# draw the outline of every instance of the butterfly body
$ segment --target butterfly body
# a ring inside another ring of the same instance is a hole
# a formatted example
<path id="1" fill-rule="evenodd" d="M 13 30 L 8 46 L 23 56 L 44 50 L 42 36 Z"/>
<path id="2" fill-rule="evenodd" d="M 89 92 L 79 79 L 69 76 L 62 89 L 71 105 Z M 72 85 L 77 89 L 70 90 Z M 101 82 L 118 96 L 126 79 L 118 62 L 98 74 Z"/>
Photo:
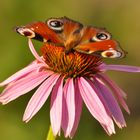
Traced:
<path id="1" fill-rule="evenodd" d="M 99 57 L 115 58 L 119 58 L 124 57 L 125 53 L 119 46 L 118 42 L 112 39 L 111 34 L 104 29 L 102 28 L 97 28 L 90 26 L 85 26 L 82 24 L 76 21 L 70 19 L 66 17 L 61 17 L 63 18 L 52 18 L 48 19 L 46 22 L 37 22 L 29 24 L 25 26 L 17 27 L 16 30 L 18 33 L 29 38 L 31 38 L 44 42 L 47 46 L 47 44 L 56 46 L 57 47 L 63 47 L 65 53 L 69 53 L 72 51 L 77 51 L 77 52 L 86 54 L 91 55 L 95 55 Z"/>

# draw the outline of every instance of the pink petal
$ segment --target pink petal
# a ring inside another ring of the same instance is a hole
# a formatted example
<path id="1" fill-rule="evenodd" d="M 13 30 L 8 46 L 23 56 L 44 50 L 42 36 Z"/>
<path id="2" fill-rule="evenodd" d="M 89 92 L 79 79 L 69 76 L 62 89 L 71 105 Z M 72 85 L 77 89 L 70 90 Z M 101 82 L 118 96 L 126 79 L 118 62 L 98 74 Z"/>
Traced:
<path id="1" fill-rule="evenodd" d="M 23 121 L 28 122 L 40 109 L 43 105 L 47 99 L 51 92 L 53 87 L 58 79 L 60 75 L 56 74 L 51 75 L 45 82 L 44 80 L 44 82 L 37 90 L 32 97 L 29 102 L 27 106 L 23 117 Z"/>
<path id="2" fill-rule="evenodd" d="M 65 135 L 68 125 L 68 110 L 66 102 L 66 99 L 64 94 L 63 92 L 62 106 L 62 124 L 61 125 L 64 132 Z M 66 86 L 65 87 L 66 89 Z"/>
<path id="3" fill-rule="evenodd" d="M 73 137 L 76 131 L 77 130 L 81 115 L 82 110 L 82 106 L 83 102 L 82 97 L 81 97 L 78 85 L 78 82 L 76 78 L 75 81 L 75 88 L 74 86 L 75 90 L 75 120 L 74 125 L 71 132 L 70 137 L 71 139 Z"/>
<path id="4" fill-rule="evenodd" d="M 0 96 L 0 102 L 4 104 L 6 104 L 11 101 L 26 93 L 30 91 L 37 86 L 44 80 L 53 73 L 51 72 L 47 71 L 49 72 L 35 72 L 24 77 L 21 78 L 23 79 L 20 79 L 8 85 L 5 89 Z"/>
<path id="5" fill-rule="evenodd" d="M 130 114 L 130 111 L 124 99 L 122 98 L 125 97 L 126 99 L 126 94 L 123 90 L 118 87 L 118 85 L 107 76 L 104 74 L 99 74 L 98 76 L 102 81 L 106 83 L 113 92 L 115 96 L 122 106 L 126 111 L 127 112 Z"/>
<path id="6" fill-rule="evenodd" d="M 109 70 L 121 71 L 128 72 L 140 72 L 140 67 L 136 66 L 120 65 L 108 65 L 104 64 L 100 66 L 101 71 L 102 70 L 106 70 L 104 71 Z"/>
<path id="7" fill-rule="evenodd" d="M 82 77 L 78 79 L 78 83 L 81 95 L 88 109 L 95 119 L 99 121 L 100 123 L 101 124 L 105 126 L 109 129 L 110 129 L 112 133 L 110 134 L 115 133 L 114 126 L 112 119 L 108 113 L 107 112 L 104 105 L 103 104 L 101 100 L 98 96 L 98 92 L 97 94 L 95 90 L 94 92 L 94 90 L 86 80 Z"/>
<path id="8" fill-rule="evenodd" d="M 62 105 L 63 89 L 63 83 L 64 77 L 60 77 L 57 82 L 52 91 L 51 100 L 51 105 L 50 114 L 51 124 L 54 136 L 55 136 L 59 133 L 61 128 L 62 112 Z"/>
<path id="9" fill-rule="evenodd" d="M 66 129 L 64 128 L 65 137 L 71 136 L 70 135 L 70 134 L 74 125 L 75 119 L 75 93 L 73 80 L 72 78 L 70 79 L 71 78 L 67 79 L 67 80 L 64 86 L 64 97 L 66 101 L 66 104 L 68 112 L 68 120 L 65 121 L 67 121 L 67 125 Z"/>
<path id="10" fill-rule="evenodd" d="M 91 86 L 96 86 L 96 87 L 98 90 L 98 94 L 100 94 L 100 97 L 104 98 L 102 100 L 104 99 L 105 103 L 105 106 L 107 106 L 112 116 L 119 128 L 121 128 L 125 126 L 126 126 L 126 122 L 125 121 L 121 110 L 116 100 L 110 91 L 103 82 L 102 82 L 97 78 L 96 77 L 94 78 L 95 82 L 94 85 Z"/>
<path id="11" fill-rule="evenodd" d="M 115 134 L 115 131 L 112 132 L 112 129 L 109 129 L 111 128 L 105 125 L 101 124 L 101 125 L 108 135 L 111 136 L 113 134 Z"/>
<path id="12" fill-rule="evenodd" d="M 24 68 L 17 72 L 13 75 L 11 76 L 7 79 L 1 83 L 0 82 L 0 86 L 4 86 L 8 84 L 9 84 L 9 83 L 21 78 L 22 77 L 23 77 L 31 72 L 32 72 L 38 69 L 44 65 L 42 64 L 38 64 L 34 61 L 33 63 Z"/>
<path id="13" fill-rule="evenodd" d="M 43 59 L 39 56 L 34 47 L 31 39 L 28 39 L 28 41 L 29 47 L 34 57 L 40 62 L 46 64 Z"/>

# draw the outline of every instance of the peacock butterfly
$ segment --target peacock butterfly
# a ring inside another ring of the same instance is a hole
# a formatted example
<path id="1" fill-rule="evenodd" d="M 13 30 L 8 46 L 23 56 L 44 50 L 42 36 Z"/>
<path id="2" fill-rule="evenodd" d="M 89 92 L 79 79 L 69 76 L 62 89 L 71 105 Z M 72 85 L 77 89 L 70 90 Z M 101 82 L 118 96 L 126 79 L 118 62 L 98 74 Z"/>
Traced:
<path id="1" fill-rule="evenodd" d="M 77 51 L 77 52 L 86 54 L 90 55 L 94 55 L 105 58 L 121 58 L 125 56 L 125 51 L 124 51 L 119 47 L 119 43 L 115 40 L 113 40 L 111 34 L 103 28 L 99 28 L 91 26 L 85 26 L 82 24 L 76 21 L 70 19 L 66 17 L 63 17 L 59 18 L 51 18 L 49 19 L 45 22 L 36 22 L 29 24 L 25 26 L 16 27 L 16 31 L 20 34 L 29 38 L 35 39 L 41 41 L 45 43 L 51 43 L 55 45 L 57 47 L 63 47 L 66 53 L 72 52 L 73 51 Z"/>

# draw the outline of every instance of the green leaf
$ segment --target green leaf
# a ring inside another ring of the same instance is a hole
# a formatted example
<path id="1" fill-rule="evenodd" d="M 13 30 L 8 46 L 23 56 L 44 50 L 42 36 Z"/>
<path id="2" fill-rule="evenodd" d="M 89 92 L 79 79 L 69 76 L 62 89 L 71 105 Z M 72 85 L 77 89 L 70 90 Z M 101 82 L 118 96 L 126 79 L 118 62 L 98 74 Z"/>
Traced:
<path id="1" fill-rule="evenodd" d="M 46 140 L 55 140 L 56 139 L 54 135 L 53 134 L 51 126 L 50 126 Z"/>

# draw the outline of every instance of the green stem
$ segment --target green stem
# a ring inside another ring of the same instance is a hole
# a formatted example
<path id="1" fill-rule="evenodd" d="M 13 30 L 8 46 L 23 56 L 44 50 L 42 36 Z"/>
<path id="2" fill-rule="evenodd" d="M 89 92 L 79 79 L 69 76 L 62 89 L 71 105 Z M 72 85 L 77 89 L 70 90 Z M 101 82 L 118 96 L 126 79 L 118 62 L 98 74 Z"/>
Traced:
<path id="1" fill-rule="evenodd" d="M 52 127 L 50 126 L 47 136 L 46 140 L 55 140 L 56 139 L 54 135 L 53 136 Z"/>

